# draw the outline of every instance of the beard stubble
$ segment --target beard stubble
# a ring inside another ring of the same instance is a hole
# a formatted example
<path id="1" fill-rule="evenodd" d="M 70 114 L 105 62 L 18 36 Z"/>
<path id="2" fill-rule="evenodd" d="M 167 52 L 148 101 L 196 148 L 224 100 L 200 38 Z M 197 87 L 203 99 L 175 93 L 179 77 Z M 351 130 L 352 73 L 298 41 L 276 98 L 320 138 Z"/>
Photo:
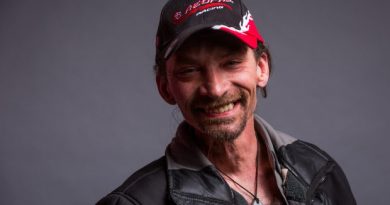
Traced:
<path id="1" fill-rule="evenodd" d="M 235 140 L 241 134 L 245 127 L 248 120 L 249 112 L 248 106 L 248 101 L 249 97 L 247 93 L 240 89 L 234 93 L 226 93 L 221 97 L 217 98 L 213 98 L 206 96 L 198 97 L 194 97 L 194 99 L 190 105 L 191 107 L 192 114 L 197 119 L 197 131 L 205 137 L 221 142 L 231 142 Z M 202 119 L 201 115 L 205 112 L 202 108 L 206 106 L 214 106 L 223 105 L 231 102 L 235 102 L 235 106 L 240 105 L 243 112 L 242 115 L 233 117 L 216 119 Z M 238 120 L 238 124 L 232 129 L 228 129 L 225 127 L 233 123 Z"/>

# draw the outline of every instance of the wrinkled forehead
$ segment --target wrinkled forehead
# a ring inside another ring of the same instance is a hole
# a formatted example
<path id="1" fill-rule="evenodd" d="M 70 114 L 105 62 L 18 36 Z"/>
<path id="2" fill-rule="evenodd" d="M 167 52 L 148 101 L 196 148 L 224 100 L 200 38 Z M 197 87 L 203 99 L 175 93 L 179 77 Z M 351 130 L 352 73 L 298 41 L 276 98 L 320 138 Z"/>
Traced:
<path id="1" fill-rule="evenodd" d="M 211 51 L 220 50 L 218 51 L 222 52 L 221 55 L 232 54 L 230 55 L 239 54 L 243 54 L 247 52 L 248 46 L 238 39 L 232 35 L 225 32 L 214 30 L 209 29 L 205 29 L 197 32 L 188 37 L 179 48 L 175 53 L 176 57 L 190 53 L 194 53 L 198 52 L 203 49 Z"/>

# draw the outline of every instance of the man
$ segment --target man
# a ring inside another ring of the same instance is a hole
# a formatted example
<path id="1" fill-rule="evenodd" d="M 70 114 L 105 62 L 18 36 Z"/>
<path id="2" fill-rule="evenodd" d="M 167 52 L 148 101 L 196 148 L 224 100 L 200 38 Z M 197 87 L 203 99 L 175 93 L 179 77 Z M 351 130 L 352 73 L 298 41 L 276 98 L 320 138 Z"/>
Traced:
<path id="1" fill-rule="evenodd" d="M 254 114 L 258 90 L 265 97 L 267 84 L 270 73 L 270 55 L 261 36 L 258 32 L 250 13 L 240 0 L 170 0 L 163 8 L 157 35 L 156 54 L 156 81 L 160 95 L 167 103 L 178 106 L 185 120 L 179 126 L 175 137 L 167 148 L 165 156 L 153 162 L 135 173 L 121 186 L 98 202 L 99 205 L 108 204 L 156 204 L 238 204 L 356 204 L 348 183 L 340 167 L 325 153 L 313 145 L 293 138 L 274 129 L 262 119 Z"/>

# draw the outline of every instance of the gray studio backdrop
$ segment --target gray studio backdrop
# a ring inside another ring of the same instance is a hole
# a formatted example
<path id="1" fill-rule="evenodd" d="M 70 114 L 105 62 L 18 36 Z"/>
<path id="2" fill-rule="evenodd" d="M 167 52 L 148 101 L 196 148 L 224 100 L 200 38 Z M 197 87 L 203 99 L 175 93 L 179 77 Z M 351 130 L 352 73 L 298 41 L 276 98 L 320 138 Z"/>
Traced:
<path id="1" fill-rule="evenodd" d="M 174 133 L 177 123 L 182 119 L 177 109 L 164 103 L 157 93 L 152 70 L 154 55 L 154 40 L 160 9 L 165 1 L 127 0 L 0 0 L 0 203 L 10 205 L 22 204 L 43 205 L 92 204 L 117 186 L 135 170 L 163 154 Z M 316 144 L 331 154 L 341 165 L 346 173 L 359 204 L 388 204 L 389 164 L 389 146 L 390 52 L 389 1 L 372 1 L 306 0 L 284 1 L 246 0 L 258 26 L 271 49 L 275 69 L 269 87 L 269 98 L 261 101 L 257 111 L 275 127 L 302 139 Z"/>

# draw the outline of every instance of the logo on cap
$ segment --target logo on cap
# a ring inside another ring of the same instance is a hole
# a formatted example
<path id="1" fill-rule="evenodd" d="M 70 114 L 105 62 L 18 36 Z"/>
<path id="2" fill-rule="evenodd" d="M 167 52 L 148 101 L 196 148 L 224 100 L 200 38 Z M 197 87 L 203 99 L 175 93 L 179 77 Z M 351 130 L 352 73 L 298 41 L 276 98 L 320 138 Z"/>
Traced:
<path id="1" fill-rule="evenodd" d="M 219 9 L 227 8 L 231 10 L 232 10 L 231 6 L 226 3 L 234 3 L 234 1 L 232 0 L 200 0 L 187 6 L 185 10 L 175 12 L 173 16 L 173 21 L 175 24 L 179 24 L 183 22 L 184 20 L 193 15 L 196 13 L 196 16 L 212 10 Z"/>
<path id="2" fill-rule="evenodd" d="M 216 25 L 211 28 L 218 30 L 222 30 L 227 29 L 234 32 L 238 32 L 242 34 L 246 34 L 247 30 L 248 32 L 250 28 L 250 22 L 254 20 L 253 19 L 249 11 L 247 11 L 247 12 L 243 17 L 242 22 L 241 20 L 239 24 L 240 30 L 237 29 L 233 27 L 229 27 L 224 25 Z"/>

